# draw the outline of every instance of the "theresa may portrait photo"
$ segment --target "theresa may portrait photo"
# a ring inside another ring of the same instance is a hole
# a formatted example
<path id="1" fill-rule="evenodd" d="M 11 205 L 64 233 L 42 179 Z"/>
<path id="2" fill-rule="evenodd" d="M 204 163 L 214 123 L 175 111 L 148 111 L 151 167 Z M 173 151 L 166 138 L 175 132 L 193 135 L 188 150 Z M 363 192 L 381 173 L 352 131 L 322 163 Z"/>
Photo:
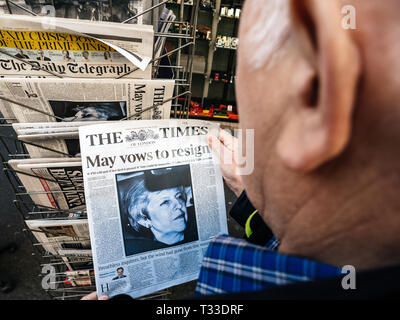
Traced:
<path id="1" fill-rule="evenodd" d="M 117 174 L 116 179 L 126 256 L 163 248 L 179 245 L 198 240 L 198 235 L 191 181 L 190 165 L 183 165 L 173 167 Z"/>

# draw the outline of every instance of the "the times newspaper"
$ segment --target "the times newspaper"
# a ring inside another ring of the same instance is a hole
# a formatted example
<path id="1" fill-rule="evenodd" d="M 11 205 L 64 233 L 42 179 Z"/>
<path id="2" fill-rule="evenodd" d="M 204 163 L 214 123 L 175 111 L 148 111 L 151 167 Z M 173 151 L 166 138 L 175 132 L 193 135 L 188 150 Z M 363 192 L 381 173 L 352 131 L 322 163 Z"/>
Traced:
<path id="1" fill-rule="evenodd" d="M 104 124 L 85 126 L 79 128 L 87 210 L 97 290 L 99 296 L 105 294 L 112 296 L 123 293 L 128 294 L 135 298 L 172 286 L 196 279 L 199 271 L 203 255 L 210 240 L 220 233 L 227 233 L 227 224 L 222 177 L 215 156 L 206 141 L 206 133 L 218 133 L 218 124 L 194 120 L 122 121 L 112 125 Z"/>
<path id="2" fill-rule="evenodd" d="M 0 81 L 0 111 L 8 122 L 49 122 L 66 121 L 70 122 L 96 120 L 114 120 L 133 119 L 137 120 L 146 119 L 162 119 L 170 116 L 171 103 L 174 87 L 174 80 L 110 79 L 62 79 L 56 78 L 48 79 L 4 78 Z"/>
<path id="3" fill-rule="evenodd" d="M 84 78 L 114 78 L 125 75 L 129 78 L 151 79 L 152 67 L 150 61 L 153 56 L 153 42 L 154 34 L 152 26 L 140 25 L 130 25 L 117 23 L 85 21 L 57 18 L 2 15 L 0 19 L 0 74 L 4 77 L 57 77 Z"/>

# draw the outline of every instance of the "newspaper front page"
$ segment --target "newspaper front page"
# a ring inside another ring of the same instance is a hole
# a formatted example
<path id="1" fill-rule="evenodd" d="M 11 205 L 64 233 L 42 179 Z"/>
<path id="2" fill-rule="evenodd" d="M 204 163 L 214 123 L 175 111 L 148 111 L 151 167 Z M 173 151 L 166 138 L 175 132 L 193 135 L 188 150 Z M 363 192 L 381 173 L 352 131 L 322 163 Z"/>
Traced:
<path id="1" fill-rule="evenodd" d="M 0 20 L 0 74 L 5 77 L 55 77 L 90 78 L 114 78 L 125 75 L 129 78 L 151 79 L 152 67 L 150 61 L 153 55 L 153 40 L 154 34 L 152 26 L 118 24 L 120 23 L 83 21 L 57 18 L 3 15 Z"/>
<path id="2" fill-rule="evenodd" d="M 162 289 L 196 279 L 199 271 L 203 255 L 210 240 L 220 233 L 227 233 L 227 225 L 223 183 L 217 160 L 206 140 L 207 133 L 218 133 L 218 124 L 195 120 L 124 121 L 111 125 L 92 125 L 79 128 L 86 203 L 98 295 L 106 294 L 112 296 L 123 293 L 128 294 L 134 298 L 143 296 Z"/>
<path id="3" fill-rule="evenodd" d="M 0 111 L 6 119 L 14 119 L 7 122 L 52 122 L 99 121 L 129 119 L 141 120 L 169 118 L 174 87 L 174 80 L 158 80 L 124 79 L 115 80 L 109 79 L 45 79 L 5 78 L 0 80 L 0 99 L 4 98 L 0 104 Z M 145 109 L 155 105 L 154 109 Z"/>

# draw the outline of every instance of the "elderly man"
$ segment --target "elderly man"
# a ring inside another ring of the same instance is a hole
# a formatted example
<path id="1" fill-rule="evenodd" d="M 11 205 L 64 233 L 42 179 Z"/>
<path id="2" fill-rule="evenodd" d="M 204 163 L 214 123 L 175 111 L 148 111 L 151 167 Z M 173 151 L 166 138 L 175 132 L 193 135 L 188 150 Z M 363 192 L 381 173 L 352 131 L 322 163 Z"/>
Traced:
<path id="1" fill-rule="evenodd" d="M 290 297 L 380 297 L 400 289 L 400 255 L 400 223 L 398 191 L 400 187 L 398 144 L 400 140 L 399 115 L 400 77 L 399 42 L 400 33 L 395 16 L 400 10 L 400 3 L 395 0 L 381 2 L 376 0 L 340 1 L 303 0 L 299 1 L 277 0 L 247 0 L 241 18 L 236 91 L 240 113 L 240 128 L 255 130 L 255 168 L 252 174 L 240 178 L 232 167 L 222 167 L 226 180 L 236 192 L 244 187 L 251 202 L 270 229 L 263 227 L 265 239 L 274 234 L 264 247 L 255 246 L 227 237 L 216 238 L 206 254 L 196 293 L 205 294 L 252 291 L 254 294 L 224 296 L 245 298 Z M 349 265 L 356 270 L 361 290 L 345 290 L 341 285 L 341 267 Z M 344 28 L 342 9 L 345 5 L 351 5 L 356 14 L 356 30 Z M 232 143 L 232 139 L 221 134 L 221 140 L 213 139 L 213 147 L 220 155 L 225 142 Z M 301 286 L 273 287 L 278 284 L 289 284 L 299 281 L 308 281 Z M 251 210 L 246 208 L 248 219 L 252 219 Z M 241 217 L 242 225 L 250 223 Z M 231 252 L 240 252 L 233 258 Z M 255 226 L 263 224 L 260 219 Z"/>

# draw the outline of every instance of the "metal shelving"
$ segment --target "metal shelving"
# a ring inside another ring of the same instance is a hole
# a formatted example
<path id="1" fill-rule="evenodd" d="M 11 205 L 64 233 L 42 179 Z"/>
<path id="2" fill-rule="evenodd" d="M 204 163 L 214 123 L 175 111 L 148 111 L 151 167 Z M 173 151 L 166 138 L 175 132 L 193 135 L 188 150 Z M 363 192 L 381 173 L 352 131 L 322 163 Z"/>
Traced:
<path id="1" fill-rule="evenodd" d="M 173 97 L 160 103 L 144 107 L 142 112 L 156 107 L 172 99 L 172 117 L 179 118 L 187 118 L 189 114 L 191 95 L 193 61 L 198 12 L 199 8 L 199 0 L 194 0 L 189 21 L 184 20 L 183 11 L 184 3 L 180 3 L 180 13 L 177 22 L 180 26 L 177 32 L 155 32 L 155 37 L 162 37 L 178 39 L 178 47 L 168 52 L 163 52 L 159 58 L 153 58 L 152 63 L 171 55 L 176 54 L 179 63 L 182 49 L 189 48 L 189 57 L 186 66 L 175 65 L 169 66 L 159 64 L 153 68 L 155 73 L 161 68 L 170 68 L 175 70 L 175 89 Z M 13 204 L 25 222 L 30 219 L 80 219 L 85 218 L 85 210 L 61 210 L 53 208 L 40 206 L 35 204 L 17 176 L 17 172 L 8 165 L 8 160 L 29 158 L 25 142 L 18 140 L 12 131 L 8 122 L 16 119 L 7 119 L 3 117 L 0 121 L 0 158 L 4 173 L 14 194 Z M 47 291 L 54 299 L 78 299 L 84 295 L 95 290 L 95 285 L 79 287 L 73 286 L 66 281 L 67 268 L 61 255 L 51 255 L 43 249 L 43 244 L 38 242 L 25 224 L 24 231 L 32 242 L 38 262 L 43 267 L 50 266 L 56 269 L 56 277 Z M 6 6 L 12 15 L 14 7 L 28 14 L 34 15 L 38 14 L 22 6 L 14 0 L 5 0 Z M 126 23 L 145 14 L 150 14 L 168 1 L 164 1 L 140 12 L 121 22 Z M 167 299 L 171 290 L 164 290 L 143 298 L 148 298 Z M 98 1 L 109 4 L 112 12 L 112 0 Z M 166 22 L 159 20 L 154 25 Z M 67 157 L 73 157 L 68 154 L 62 154 Z M 54 0 L 47 2 L 54 5 Z M 30 106 L 19 105 L 30 109 Z M 128 74 L 123 74 L 120 79 Z M 49 149 L 54 152 L 59 151 Z"/>

